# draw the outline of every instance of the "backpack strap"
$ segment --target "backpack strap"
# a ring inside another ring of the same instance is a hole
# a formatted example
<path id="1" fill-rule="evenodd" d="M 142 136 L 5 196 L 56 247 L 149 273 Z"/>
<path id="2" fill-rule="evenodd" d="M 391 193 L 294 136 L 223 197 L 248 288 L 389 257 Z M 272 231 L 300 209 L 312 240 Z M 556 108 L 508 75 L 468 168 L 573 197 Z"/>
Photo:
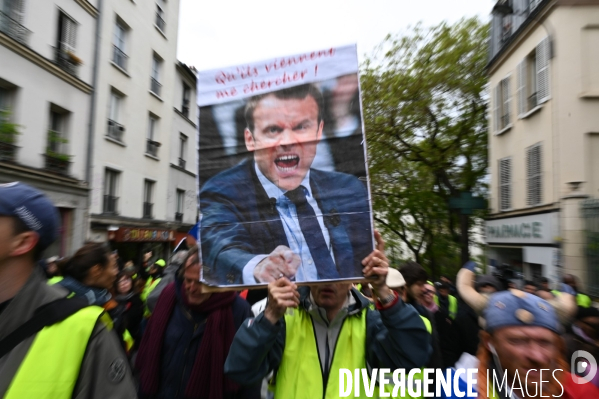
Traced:
<path id="1" fill-rule="evenodd" d="M 49 303 L 37 309 L 32 317 L 0 341 L 0 359 L 11 351 L 19 344 L 32 335 L 36 334 L 44 328 L 64 320 L 89 305 L 86 299 L 82 298 L 62 298 Z"/>

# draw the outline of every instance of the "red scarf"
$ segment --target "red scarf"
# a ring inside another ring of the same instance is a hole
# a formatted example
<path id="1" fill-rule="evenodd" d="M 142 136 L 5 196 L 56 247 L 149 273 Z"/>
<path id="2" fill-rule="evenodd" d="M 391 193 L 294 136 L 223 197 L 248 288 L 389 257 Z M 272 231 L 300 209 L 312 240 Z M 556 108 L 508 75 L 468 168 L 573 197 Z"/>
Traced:
<path id="1" fill-rule="evenodd" d="M 193 311 L 201 313 L 209 313 L 204 332 L 185 392 L 185 398 L 195 398 L 223 399 L 225 393 L 234 393 L 238 391 L 239 386 L 224 376 L 224 364 L 236 331 L 233 318 L 232 304 L 237 294 L 231 291 L 230 293 L 214 293 L 202 304 L 195 306 L 184 305 Z M 170 283 L 162 292 L 143 336 L 136 362 L 136 368 L 140 370 L 140 388 L 142 393 L 149 395 L 154 395 L 158 393 L 160 378 L 160 364 L 164 338 L 167 326 L 177 301 L 177 295 L 175 283 Z"/>

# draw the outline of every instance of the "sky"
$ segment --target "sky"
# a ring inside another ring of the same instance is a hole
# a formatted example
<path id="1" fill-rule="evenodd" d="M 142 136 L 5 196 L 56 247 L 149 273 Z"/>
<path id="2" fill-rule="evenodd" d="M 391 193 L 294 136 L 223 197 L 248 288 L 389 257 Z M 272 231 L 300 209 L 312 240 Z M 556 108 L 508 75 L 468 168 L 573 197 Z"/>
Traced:
<path id="1" fill-rule="evenodd" d="M 343 45 L 357 43 L 360 62 L 390 33 L 408 32 L 409 27 L 421 22 L 426 26 L 433 26 L 443 21 L 454 22 L 463 17 L 479 16 L 482 20 L 487 21 L 495 1 L 489 0 L 298 0 L 180 0 L 180 11 L 178 45 L 178 58 L 186 64 L 195 66 L 199 70 L 206 70 Z"/>

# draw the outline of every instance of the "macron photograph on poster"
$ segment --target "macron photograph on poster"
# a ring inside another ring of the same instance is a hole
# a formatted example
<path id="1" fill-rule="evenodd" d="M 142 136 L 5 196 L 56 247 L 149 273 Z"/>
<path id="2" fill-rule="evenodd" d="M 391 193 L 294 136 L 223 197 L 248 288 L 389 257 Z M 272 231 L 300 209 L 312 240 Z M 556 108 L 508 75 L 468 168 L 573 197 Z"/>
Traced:
<path id="1" fill-rule="evenodd" d="M 198 73 L 199 139 L 199 196 L 201 220 L 199 238 L 203 266 L 201 280 L 211 287 L 261 286 L 283 276 L 298 283 L 363 279 L 361 262 L 374 249 L 372 217 L 364 135 L 361 111 L 356 45 L 351 45 L 300 54 Z"/>

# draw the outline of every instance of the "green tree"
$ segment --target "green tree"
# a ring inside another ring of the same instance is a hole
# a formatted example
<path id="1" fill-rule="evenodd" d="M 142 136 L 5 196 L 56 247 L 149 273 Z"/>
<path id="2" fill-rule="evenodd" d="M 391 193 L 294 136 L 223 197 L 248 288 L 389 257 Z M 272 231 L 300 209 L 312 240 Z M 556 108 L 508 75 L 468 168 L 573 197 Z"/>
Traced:
<path id="1" fill-rule="evenodd" d="M 453 25 L 444 23 L 426 30 L 419 24 L 409 34 L 388 36 L 362 66 L 361 83 L 365 124 L 369 151 L 369 163 L 375 216 L 388 238 L 400 240 L 411 252 L 416 261 L 428 267 L 433 275 L 455 271 L 467 253 L 470 234 L 461 234 L 462 224 L 471 232 L 469 216 L 463 217 L 448 208 L 449 198 L 465 190 L 484 195 L 486 191 L 484 179 L 487 173 L 487 111 L 486 74 L 488 26 L 475 18 L 461 20 Z M 466 247 L 466 253 L 459 253 L 462 247 Z"/>

